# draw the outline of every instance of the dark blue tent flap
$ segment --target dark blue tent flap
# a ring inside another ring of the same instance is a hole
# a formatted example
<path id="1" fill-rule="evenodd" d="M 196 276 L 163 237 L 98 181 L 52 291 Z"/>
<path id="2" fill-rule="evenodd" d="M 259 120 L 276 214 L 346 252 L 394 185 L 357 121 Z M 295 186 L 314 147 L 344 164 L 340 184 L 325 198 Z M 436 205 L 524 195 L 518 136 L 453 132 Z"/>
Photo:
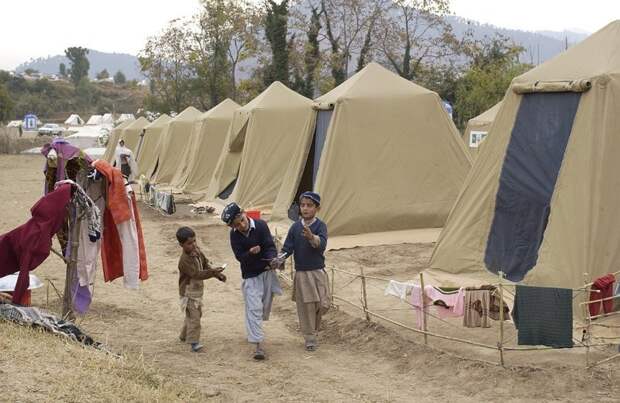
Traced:
<path id="1" fill-rule="evenodd" d="M 489 270 L 495 273 L 502 270 L 510 281 L 520 281 L 537 262 L 539 248 L 542 242 L 550 211 L 550 203 L 571 131 L 581 93 L 535 93 L 523 95 L 509 142 L 501 172 L 494 215 L 487 242 L 485 254 L 485 264 Z"/>
<path id="2" fill-rule="evenodd" d="M 316 176 L 319 168 L 319 164 L 328 129 L 331 119 L 334 110 L 319 110 L 317 116 L 315 132 L 314 137 L 314 148 L 313 171 L 313 187 L 316 181 Z"/>

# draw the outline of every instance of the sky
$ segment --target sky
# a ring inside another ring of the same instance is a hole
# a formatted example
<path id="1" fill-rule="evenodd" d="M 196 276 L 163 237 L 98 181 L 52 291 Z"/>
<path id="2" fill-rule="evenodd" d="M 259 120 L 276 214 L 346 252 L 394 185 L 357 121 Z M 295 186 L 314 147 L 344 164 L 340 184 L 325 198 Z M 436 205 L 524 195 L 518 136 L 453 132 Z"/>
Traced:
<path id="1" fill-rule="evenodd" d="M 21 63 L 33 58 L 44 57 L 62 54 L 65 48 L 72 46 L 81 46 L 100 51 L 137 54 L 144 45 L 148 37 L 158 33 L 170 20 L 195 14 L 199 8 L 199 0 L 108 0 L 104 1 L 84 0 L 1 0 L 0 5 L 0 69 L 12 70 Z M 614 19 L 620 19 L 620 0 L 590 0 L 586 2 L 570 2 L 566 0 L 451 0 L 452 14 L 501 27 L 533 31 L 538 30 L 562 31 L 566 29 L 580 32 L 593 33 Z"/>

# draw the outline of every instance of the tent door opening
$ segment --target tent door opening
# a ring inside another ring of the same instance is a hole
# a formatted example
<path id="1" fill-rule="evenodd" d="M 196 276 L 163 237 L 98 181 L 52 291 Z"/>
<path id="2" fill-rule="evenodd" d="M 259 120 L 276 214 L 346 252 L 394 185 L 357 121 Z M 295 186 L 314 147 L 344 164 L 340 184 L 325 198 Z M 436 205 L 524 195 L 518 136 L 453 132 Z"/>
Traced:
<path id="1" fill-rule="evenodd" d="M 487 268 L 492 272 L 503 271 L 509 281 L 521 281 L 525 276 L 537 263 L 538 253 L 549 218 L 551 201 L 580 99 L 580 93 L 564 92 L 566 93 L 535 93 L 523 95 L 503 162 L 496 199 L 494 216 L 488 237 L 484 260 Z"/>
<path id="2" fill-rule="evenodd" d="M 298 199 L 302 192 L 309 190 L 314 190 L 314 187 L 322 153 L 333 111 L 333 110 L 319 110 L 317 114 L 315 129 L 311 145 L 301 179 L 294 198 L 288 213 L 289 220 L 297 220 L 299 217 L 299 212 Z"/>

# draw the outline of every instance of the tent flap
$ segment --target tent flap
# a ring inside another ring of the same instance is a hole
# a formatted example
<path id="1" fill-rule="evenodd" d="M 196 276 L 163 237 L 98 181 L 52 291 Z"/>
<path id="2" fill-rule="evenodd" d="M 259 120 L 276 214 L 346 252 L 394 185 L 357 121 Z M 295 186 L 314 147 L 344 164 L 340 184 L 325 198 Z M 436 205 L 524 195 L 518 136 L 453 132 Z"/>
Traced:
<path id="1" fill-rule="evenodd" d="M 581 93 L 561 93 L 529 94 L 524 96 L 519 109 L 502 168 L 496 199 L 495 213 L 488 238 L 484 264 L 493 272 L 503 271 L 510 281 L 521 281 L 529 270 L 535 266 L 549 217 L 551 200 L 566 148 L 579 102 Z"/>
<path id="2" fill-rule="evenodd" d="M 518 94 L 539 93 L 570 92 L 574 92 L 579 93 L 587 91 L 591 88 L 592 85 L 590 80 L 586 79 L 578 79 L 580 80 L 564 81 L 538 81 L 531 83 L 515 83 L 512 87 L 513 91 Z"/>

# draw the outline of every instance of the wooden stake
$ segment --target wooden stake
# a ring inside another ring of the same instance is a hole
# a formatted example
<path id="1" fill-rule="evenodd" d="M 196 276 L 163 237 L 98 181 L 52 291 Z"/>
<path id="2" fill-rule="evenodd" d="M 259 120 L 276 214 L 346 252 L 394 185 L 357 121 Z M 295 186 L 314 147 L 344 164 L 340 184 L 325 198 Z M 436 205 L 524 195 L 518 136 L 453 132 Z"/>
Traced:
<path id="1" fill-rule="evenodd" d="M 334 305 L 335 284 L 335 271 L 333 266 L 331 269 L 331 276 L 332 274 L 331 281 L 331 304 Z"/>
<path id="2" fill-rule="evenodd" d="M 360 266 L 361 279 L 362 285 L 362 293 L 363 301 L 362 299 L 364 313 L 367 321 L 370 321 L 370 317 L 368 313 L 367 295 L 366 288 L 366 279 L 364 275 L 364 271 L 362 266 Z"/>
<path id="3" fill-rule="evenodd" d="M 75 212 L 75 220 L 69 230 L 70 232 L 70 245 L 66 245 L 70 248 L 70 257 L 67 263 L 66 271 L 65 288 L 63 299 L 63 307 L 62 314 L 63 318 L 68 318 L 72 319 L 73 313 L 73 294 L 70 286 L 74 283 L 74 279 L 77 274 L 77 256 L 79 244 L 79 237 L 81 224 L 81 220 L 76 209 Z"/>
<path id="4" fill-rule="evenodd" d="M 498 271 L 499 279 L 500 301 L 499 311 L 500 309 L 499 316 L 500 321 L 498 347 L 500 358 L 500 364 L 503 368 L 504 364 L 504 351 L 503 347 L 504 333 L 504 303 L 503 299 L 504 297 L 502 280 L 503 278 L 503 271 Z"/>
<path id="5" fill-rule="evenodd" d="M 589 305 L 584 305 L 584 309 L 586 324 L 584 331 L 585 333 L 583 342 L 584 342 L 586 349 L 586 367 L 590 367 L 590 356 L 589 358 L 590 350 L 590 346 L 591 324 L 592 320 L 589 309 Z M 586 293 L 586 297 L 587 299 L 589 294 L 588 289 L 592 283 L 588 283 L 588 273 L 584 273 L 584 286 Z"/>
<path id="6" fill-rule="evenodd" d="M 427 313 L 424 304 L 425 287 L 424 282 L 423 274 L 421 271 L 419 274 L 420 282 L 420 286 L 421 290 L 420 295 L 420 305 L 421 313 L 423 320 L 424 341 L 425 345 L 428 344 L 427 325 Z"/>

